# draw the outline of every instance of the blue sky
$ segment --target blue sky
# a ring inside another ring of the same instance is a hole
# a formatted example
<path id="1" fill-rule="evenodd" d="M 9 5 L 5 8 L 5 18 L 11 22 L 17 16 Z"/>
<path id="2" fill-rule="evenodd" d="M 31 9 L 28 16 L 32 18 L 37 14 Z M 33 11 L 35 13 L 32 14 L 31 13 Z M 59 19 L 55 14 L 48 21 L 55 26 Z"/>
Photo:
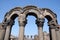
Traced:
<path id="1" fill-rule="evenodd" d="M 28 5 L 32 5 L 36 6 L 40 8 L 49 8 L 50 9 L 57 14 L 58 25 L 59 23 L 60 25 L 60 19 L 59 21 L 60 17 L 60 0 L 0 0 L 0 23 L 3 21 L 4 17 L 4 16 L 6 13 L 7 12 L 11 9 L 18 6 L 20 7 L 24 7 Z M 36 26 L 35 22 L 36 18 L 33 16 L 29 16 L 27 17 L 28 21 L 26 22 L 28 22 L 26 26 L 25 25 L 25 30 L 24 34 L 27 35 L 33 35 L 38 34 L 37 24 Z M 17 36 L 18 36 L 19 31 L 19 27 L 18 20 L 16 17 L 15 21 L 15 25 L 12 27 L 12 31 L 11 34 Z M 48 33 L 48 29 L 47 20 L 45 19 L 44 27 L 43 28 L 44 30 L 42 31 L 47 31 Z"/>

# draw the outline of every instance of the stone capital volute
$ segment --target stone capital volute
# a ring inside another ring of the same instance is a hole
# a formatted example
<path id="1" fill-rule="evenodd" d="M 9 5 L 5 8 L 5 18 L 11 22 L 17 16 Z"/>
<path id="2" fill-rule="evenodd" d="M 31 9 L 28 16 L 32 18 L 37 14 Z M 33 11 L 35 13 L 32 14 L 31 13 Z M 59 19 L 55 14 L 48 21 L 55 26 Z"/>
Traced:
<path id="1" fill-rule="evenodd" d="M 38 18 L 36 21 L 37 26 L 39 27 L 43 27 L 45 19 L 42 18 Z"/>

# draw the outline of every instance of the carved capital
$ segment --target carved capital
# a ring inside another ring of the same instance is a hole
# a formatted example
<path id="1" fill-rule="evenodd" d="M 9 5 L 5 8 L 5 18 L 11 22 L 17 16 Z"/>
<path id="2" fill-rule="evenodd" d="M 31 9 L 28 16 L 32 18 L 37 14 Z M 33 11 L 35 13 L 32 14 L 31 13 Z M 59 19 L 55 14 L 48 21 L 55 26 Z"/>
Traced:
<path id="1" fill-rule="evenodd" d="M 6 22 L 4 22 L 3 21 L 2 26 L 5 30 L 7 26 L 12 26 L 14 23 L 14 21 L 10 19 L 11 20 L 6 20 Z"/>
<path id="2" fill-rule="evenodd" d="M 38 18 L 36 21 L 37 26 L 39 27 L 43 27 L 45 19 L 42 18 Z"/>
<path id="3" fill-rule="evenodd" d="M 5 30 L 7 28 L 5 28 L 3 23 L 0 23 L 0 30 Z"/>
<path id="4" fill-rule="evenodd" d="M 56 27 L 56 31 L 59 31 L 60 28 L 58 24 Z"/>
<path id="5" fill-rule="evenodd" d="M 52 25 L 50 25 L 51 30 L 52 29 L 56 29 L 56 26 Z"/>
<path id="6" fill-rule="evenodd" d="M 52 20 L 48 22 L 48 27 L 49 25 L 51 29 L 56 29 L 57 25 L 58 24 L 54 24 L 56 23 Z"/>
<path id="7" fill-rule="evenodd" d="M 57 26 L 56 31 L 59 31 L 59 28 Z"/>
<path id="8" fill-rule="evenodd" d="M 19 22 L 19 26 L 25 26 L 27 24 L 27 20 L 20 20 L 22 21 L 17 21 Z"/>
<path id="9" fill-rule="evenodd" d="M 14 25 L 15 21 L 11 19 L 8 20 L 4 23 L 8 26 L 9 24 L 10 26 Z"/>

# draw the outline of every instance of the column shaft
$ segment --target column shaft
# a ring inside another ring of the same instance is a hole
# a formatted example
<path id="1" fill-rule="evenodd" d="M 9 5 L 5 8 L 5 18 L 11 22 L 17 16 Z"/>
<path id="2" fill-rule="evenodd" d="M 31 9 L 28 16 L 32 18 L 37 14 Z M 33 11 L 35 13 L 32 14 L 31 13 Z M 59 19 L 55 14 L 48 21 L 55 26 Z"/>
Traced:
<path id="1" fill-rule="evenodd" d="M 25 27 L 21 26 L 19 28 L 19 36 L 18 40 L 24 40 L 24 28 Z"/>
<path id="2" fill-rule="evenodd" d="M 57 29 L 56 32 L 57 40 L 60 40 L 60 36 L 59 29 Z"/>
<path id="3" fill-rule="evenodd" d="M 38 40 L 43 40 L 43 27 L 45 19 L 43 18 L 38 18 L 36 21 L 36 23 L 38 27 Z"/>
<path id="4" fill-rule="evenodd" d="M 43 39 L 46 40 L 47 40 L 46 37 L 47 39 L 47 34 L 48 33 L 44 32 Z"/>
<path id="5" fill-rule="evenodd" d="M 24 29 L 27 22 L 27 21 L 23 14 L 22 14 L 18 17 L 19 27 L 19 35 L 18 40 L 24 40 Z"/>
<path id="6" fill-rule="evenodd" d="M 4 24 L 0 24 L 0 40 L 4 40 L 5 34 L 6 29 L 4 28 Z"/>
<path id="7" fill-rule="evenodd" d="M 57 40 L 56 37 L 56 33 L 55 29 L 50 29 L 51 33 L 51 39 L 49 40 Z"/>
<path id="8" fill-rule="evenodd" d="M 38 36 L 39 40 L 43 40 L 43 29 L 44 28 L 40 27 L 38 29 Z"/>
<path id="9" fill-rule="evenodd" d="M 7 26 L 6 32 L 4 40 L 9 40 L 11 33 L 11 26 Z"/>
<path id="10" fill-rule="evenodd" d="M 4 28 L 3 30 L 0 30 L 0 40 L 4 40 L 5 32 Z"/>

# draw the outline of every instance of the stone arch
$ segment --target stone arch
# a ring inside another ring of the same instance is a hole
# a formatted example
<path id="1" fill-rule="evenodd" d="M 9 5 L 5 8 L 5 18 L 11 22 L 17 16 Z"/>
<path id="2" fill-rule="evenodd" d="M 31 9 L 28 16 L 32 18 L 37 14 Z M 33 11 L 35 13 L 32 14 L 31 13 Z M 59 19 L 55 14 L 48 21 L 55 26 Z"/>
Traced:
<path id="1" fill-rule="evenodd" d="M 49 9 L 47 8 L 43 8 L 42 10 L 44 11 L 43 15 L 48 21 L 48 22 L 53 20 L 55 23 L 56 25 L 57 23 L 57 15 Z"/>
<path id="2" fill-rule="evenodd" d="M 2 24 L 4 25 L 1 27 L 6 27 L 7 29 L 5 36 L 5 39 L 4 40 L 9 40 L 10 31 L 11 31 L 10 27 L 13 25 L 14 21 L 15 18 L 18 17 L 19 27 L 20 25 L 19 29 L 20 29 L 19 33 L 19 37 L 18 40 L 24 40 L 24 28 L 27 22 L 25 21 L 27 21 L 26 18 L 28 15 L 32 15 L 36 17 L 37 18 L 36 23 L 38 27 L 38 38 L 39 40 L 43 40 L 43 29 L 44 19 L 45 17 L 48 21 L 48 24 L 50 27 L 49 31 L 50 29 L 50 40 L 56 40 L 56 34 L 54 33 L 58 33 L 56 31 L 56 27 L 58 30 L 60 29 L 58 28 L 57 27 L 58 27 L 57 18 L 56 14 L 49 9 L 47 8 L 41 8 L 43 9 L 38 8 L 35 6 L 27 6 L 23 8 L 23 9 L 19 7 L 16 7 L 12 9 L 8 12 L 6 14 L 4 18 L 4 20 Z M 7 32 L 8 30 L 8 34 Z M 3 37 L 1 38 L 3 39 Z M 4 31 L 4 33 L 5 33 L 5 32 Z M 2 36 L 3 36 L 3 35 L 2 34 Z"/>
<path id="3" fill-rule="evenodd" d="M 36 23 L 38 27 L 38 36 L 41 37 L 41 40 L 43 40 L 43 36 L 41 36 L 41 35 L 43 35 L 42 31 L 40 31 L 40 29 L 39 28 L 42 27 L 43 24 L 44 22 L 44 16 L 42 15 L 42 11 L 41 10 L 39 10 L 39 8 L 36 7 L 36 6 L 27 6 L 23 8 L 24 11 L 23 12 L 22 14 L 24 15 L 25 19 L 25 20 L 28 15 L 32 15 L 36 17 Z M 42 30 L 42 28 L 41 29 Z M 41 34 L 40 33 L 41 32 Z M 39 39 L 40 40 L 40 38 Z M 39 36 L 40 35 L 40 36 Z"/>
<path id="4" fill-rule="evenodd" d="M 17 17 L 21 14 L 22 10 L 22 8 L 18 7 L 12 9 L 8 12 L 7 13 L 5 16 L 5 20 L 4 20 L 6 24 L 7 28 L 6 26 L 6 31 L 4 40 L 9 40 L 9 39 L 11 32 L 12 26 L 13 26 L 15 21 L 14 21 L 16 17 Z M 7 32 L 8 32 L 8 33 L 7 34 Z M 7 37 L 6 38 L 6 36 L 7 36 Z"/>
<path id="5" fill-rule="evenodd" d="M 21 14 L 22 12 L 22 8 L 18 7 L 16 7 L 10 10 L 10 11 L 6 13 L 5 17 L 7 20 L 13 17 L 15 17 L 15 18 Z"/>
<path id="6" fill-rule="evenodd" d="M 25 15 L 25 19 L 28 15 L 32 15 L 36 17 L 37 19 L 39 17 L 40 13 L 39 7 L 38 9 L 36 6 L 27 6 L 22 9 L 24 10 L 23 13 Z"/>
<path id="7" fill-rule="evenodd" d="M 44 14 L 44 16 L 48 21 L 49 30 L 50 36 L 50 40 L 56 40 L 56 29 L 58 24 L 57 21 L 57 15 L 49 9 L 48 8 L 44 8 L 42 9 L 44 12 L 43 16 Z"/>

